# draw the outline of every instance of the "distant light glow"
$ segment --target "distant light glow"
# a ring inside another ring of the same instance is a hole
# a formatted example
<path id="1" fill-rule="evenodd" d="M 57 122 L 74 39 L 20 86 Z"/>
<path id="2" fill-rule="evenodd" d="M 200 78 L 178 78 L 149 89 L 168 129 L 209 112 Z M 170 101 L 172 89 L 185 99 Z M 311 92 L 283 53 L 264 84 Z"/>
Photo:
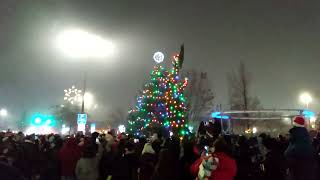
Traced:
<path id="1" fill-rule="evenodd" d="M 79 132 L 82 131 L 80 132 L 85 132 L 85 124 L 78 124 L 77 131 Z"/>
<path id="2" fill-rule="evenodd" d="M 257 129 L 258 128 L 254 127 L 252 129 L 253 134 L 257 133 Z"/>
<path id="3" fill-rule="evenodd" d="M 61 133 L 62 134 L 64 135 L 69 133 L 70 129 L 70 127 L 67 127 L 67 126 L 63 124 L 62 126 Z"/>
<path id="4" fill-rule="evenodd" d="M 305 109 L 302 113 L 304 117 L 309 118 L 317 116 L 316 115 L 314 112 L 306 110 Z"/>
<path id="5" fill-rule="evenodd" d="M 51 127 L 47 126 L 48 125 L 45 125 L 41 127 L 43 128 L 40 130 L 41 135 L 42 134 L 49 134 L 54 132 Z"/>
<path id="6" fill-rule="evenodd" d="M 55 130 L 52 128 L 46 125 L 42 125 L 44 126 L 30 126 L 26 129 L 25 133 L 26 135 L 35 134 L 48 134 L 55 133 Z"/>
<path id="7" fill-rule="evenodd" d="M 301 94 L 300 97 L 300 101 L 308 106 L 308 104 L 312 102 L 312 98 L 310 94 L 307 92 L 305 92 Z"/>
<path id="8" fill-rule="evenodd" d="M 40 119 L 42 118 L 39 117 L 35 118 L 35 122 L 36 124 L 40 124 L 42 120 Z"/>
<path id="9" fill-rule="evenodd" d="M 73 29 L 69 29 L 61 32 L 56 38 L 56 46 L 65 54 L 73 58 L 102 58 L 106 57 L 114 52 L 114 45 L 110 42 L 95 34 L 90 33 L 80 29 L 75 28 Z"/>
<path id="10" fill-rule="evenodd" d="M 118 130 L 120 133 L 124 133 L 126 130 L 125 126 L 123 125 L 119 125 Z"/>
<path id="11" fill-rule="evenodd" d="M 36 128 L 33 126 L 31 126 L 27 128 L 25 132 L 26 135 L 35 134 L 36 132 Z"/>
<path id="12" fill-rule="evenodd" d="M 51 122 L 51 119 L 47 119 L 46 122 L 47 125 L 51 124 L 52 120 Z"/>
<path id="13" fill-rule="evenodd" d="M 310 122 L 313 123 L 315 122 L 317 118 L 315 117 L 310 117 Z"/>
<path id="14" fill-rule="evenodd" d="M 0 116 L 4 117 L 8 115 L 8 113 L 6 109 L 1 109 L 0 112 Z"/>
<path id="15" fill-rule="evenodd" d="M 222 115 L 221 117 L 221 112 L 212 112 L 211 116 L 213 117 L 211 118 L 224 119 L 229 119 L 229 116 L 225 115 Z"/>
<path id="16" fill-rule="evenodd" d="M 291 118 L 287 117 L 285 117 L 284 119 L 283 117 L 283 122 L 288 125 L 292 124 L 291 123 Z"/>
<path id="17" fill-rule="evenodd" d="M 193 132 L 194 127 L 193 126 L 189 126 L 188 128 L 190 132 Z"/>
<path id="18" fill-rule="evenodd" d="M 158 51 L 159 52 L 154 53 L 153 58 L 156 63 L 160 63 L 163 62 L 164 58 L 164 54 L 162 52 Z"/>
<path id="19" fill-rule="evenodd" d="M 93 107 L 94 101 L 94 97 L 92 93 L 88 92 L 87 91 L 84 95 L 84 101 L 86 110 L 87 109 L 91 109 Z M 81 104 L 82 102 L 82 98 L 81 95 L 78 99 L 78 102 L 76 103 Z"/>
<path id="20" fill-rule="evenodd" d="M 96 124 L 92 123 L 90 126 L 90 132 L 93 133 L 96 131 Z"/>
<path id="21" fill-rule="evenodd" d="M 89 107 L 91 107 L 93 105 L 94 99 L 93 95 L 91 93 L 87 92 L 86 92 L 84 96 L 85 105 Z"/>

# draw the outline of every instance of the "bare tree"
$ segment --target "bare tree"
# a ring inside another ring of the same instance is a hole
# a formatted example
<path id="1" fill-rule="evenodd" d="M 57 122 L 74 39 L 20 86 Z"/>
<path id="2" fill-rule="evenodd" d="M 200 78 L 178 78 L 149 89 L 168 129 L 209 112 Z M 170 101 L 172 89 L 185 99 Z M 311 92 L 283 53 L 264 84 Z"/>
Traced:
<path id="1" fill-rule="evenodd" d="M 77 126 L 77 120 L 76 122 L 77 116 L 77 115 L 80 111 L 80 107 L 79 106 L 75 106 L 70 104 L 64 104 L 63 106 L 59 105 L 53 106 L 51 109 L 52 112 L 54 116 L 61 124 L 65 124 L 68 126 L 69 126 L 75 130 Z"/>
<path id="2" fill-rule="evenodd" d="M 208 117 L 212 110 L 213 110 L 214 100 L 214 94 L 212 90 L 210 88 L 210 84 L 208 81 L 206 72 L 200 72 L 194 69 L 185 73 L 185 77 L 189 78 L 189 83 L 186 89 L 185 94 L 187 102 L 188 112 L 187 116 L 188 116 L 189 123 L 193 124 L 193 123 L 198 125 L 201 120 L 205 117 Z"/>
<path id="3" fill-rule="evenodd" d="M 245 64 L 241 62 L 239 68 L 237 72 L 233 71 L 232 73 L 228 74 L 229 90 L 229 97 L 230 109 L 233 110 L 253 110 L 260 109 L 261 107 L 258 97 L 254 97 L 250 95 L 251 80 L 251 76 L 249 72 L 247 70 Z M 248 119 L 245 122 L 246 129 L 250 127 L 250 123 Z M 245 116 L 249 116 L 246 113 Z"/>
<path id="4" fill-rule="evenodd" d="M 126 124 L 127 119 L 127 115 L 128 113 L 122 109 L 120 108 L 116 108 L 114 109 L 113 109 L 107 114 L 108 120 L 113 127 L 116 127 L 121 124 Z"/>

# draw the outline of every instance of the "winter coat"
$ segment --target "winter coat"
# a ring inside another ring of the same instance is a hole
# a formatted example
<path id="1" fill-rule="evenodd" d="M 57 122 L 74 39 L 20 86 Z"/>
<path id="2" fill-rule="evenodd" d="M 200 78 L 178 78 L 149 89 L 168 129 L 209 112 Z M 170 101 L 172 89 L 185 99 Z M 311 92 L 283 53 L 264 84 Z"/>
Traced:
<path id="1" fill-rule="evenodd" d="M 111 174 L 112 176 L 112 180 L 132 180 L 136 179 L 137 175 L 138 158 L 137 158 L 136 154 L 132 153 L 128 154 L 126 154 L 122 157 L 119 158 L 121 159 L 114 159 L 112 167 L 112 170 Z"/>
<path id="2" fill-rule="evenodd" d="M 98 170 L 98 161 L 96 157 L 92 158 L 82 158 L 77 162 L 76 171 L 75 169 L 77 180 L 97 180 L 99 175 Z"/>
<path id="3" fill-rule="evenodd" d="M 40 162 L 39 157 L 39 150 L 36 144 L 29 140 L 24 140 L 26 141 L 22 143 L 19 148 L 19 153 L 17 161 L 15 162 L 15 166 L 22 172 L 25 177 L 30 178 L 34 175 L 38 173 L 39 173 L 39 166 Z"/>
<path id="4" fill-rule="evenodd" d="M 68 139 L 66 143 L 62 148 L 59 153 L 59 157 L 61 165 L 61 176 L 75 176 L 75 170 L 77 162 L 80 158 L 81 157 L 81 153 L 80 149 L 77 144 L 76 139 L 71 138 L 69 139 Z"/>
<path id="5" fill-rule="evenodd" d="M 157 162 L 157 156 L 154 154 L 148 153 L 144 153 L 141 157 L 139 164 L 140 164 L 139 169 L 139 180 L 150 180 L 152 176 L 155 166 Z"/>
<path id="6" fill-rule="evenodd" d="M 60 180 L 60 164 L 58 155 L 59 151 L 57 148 L 52 148 L 54 149 L 50 149 L 48 152 L 44 152 L 44 157 L 42 160 L 42 168 L 43 170 L 41 174 L 40 175 L 40 180 Z"/>
<path id="7" fill-rule="evenodd" d="M 178 157 L 175 157 L 174 152 L 173 152 L 168 149 L 164 149 L 160 151 L 159 158 L 158 162 L 155 168 L 154 173 L 151 179 L 154 180 L 174 180 L 179 179 L 180 173 L 181 171 L 179 165 Z"/>
<path id="8" fill-rule="evenodd" d="M 266 154 L 266 157 L 264 163 L 265 170 L 264 179 L 269 180 L 269 179 L 276 180 L 284 180 L 286 176 L 286 168 L 284 155 L 281 152 L 281 151 L 282 150 L 274 149 L 272 150 Z"/>
<path id="9" fill-rule="evenodd" d="M 0 163 L 0 175 L 1 179 L 6 180 L 24 180 L 25 178 L 23 176 L 19 171 L 19 170 L 13 167 L 8 165 L 8 164 L 1 162 Z"/>
<path id="10" fill-rule="evenodd" d="M 101 159 L 103 150 L 102 146 L 97 144 L 97 153 L 95 153 L 96 151 L 96 146 L 93 146 L 94 148 L 87 151 L 87 149 L 83 152 L 83 156 L 93 153 L 93 157 L 82 157 L 80 160 L 78 160 L 75 171 L 77 179 L 78 180 L 97 180 L 99 176 L 99 163 Z"/>
<path id="11" fill-rule="evenodd" d="M 237 168 L 235 160 L 225 154 L 226 153 L 220 152 L 216 152 L 218 153 L 214 153 L 212 157 L 218 158 L 217 159 L 218 163 L 216 167 L 213 164 L 211 170 L 212 168 L 211 177 L 209 177 L 213 180 L 233 180 L 236 175 L 237 169 Z M 191 167 L 191 172 L 194 174 L 198 174 L 199 172 L 199 167 L 203 162 L 203 160 L 207 160 L 209 157 L 204 157 L 206 158 L 200 158 L 196 161 L 194 163 Z"/>
<path id="12" fill-rule="evenodd" d="M 309 135 L 306 128 L 300 127 L 295 127 L 289 130 L 290 136 L 289 141 L 289 145 L 286 151 L 285 152 L 285 156 L 288 158 L 307 157 L 309 157 L 313 156 L 314 152 Z"/>
<path id="13" fill-rule="evenodd" d="M 300 127 L 295 127 L 289 130 L 290 135 L 289 144 L 289 145 L 286 151 L 285 152 L 285 156 L 289 167 L 290 175 L 291 179 L 298 180 L 312 180 L 317 179 L 316 176 L 315 172 L 317 171 L 317 163 L 315 160 L 316 155 L 314 150 L 312 146 L 310 138 L 306 128 Z"/>

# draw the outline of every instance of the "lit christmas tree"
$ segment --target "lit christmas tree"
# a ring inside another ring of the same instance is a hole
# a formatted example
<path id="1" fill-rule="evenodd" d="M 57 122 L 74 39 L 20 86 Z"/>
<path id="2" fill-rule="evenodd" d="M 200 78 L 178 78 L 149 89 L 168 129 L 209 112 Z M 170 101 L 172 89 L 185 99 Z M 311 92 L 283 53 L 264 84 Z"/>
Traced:
<path id="1" fill-rule="evenodd" d="M 163 54 L 155 54 L 154 58 L 157 63 L 150 75 L 151 77 L 151 82 L 147 83 L 141 95 L 137 96 L 137 104 L 135 108 L 130 110 L 129 113 L 128 128 L 129 132 L 138 135 L 147 133 L 153 128 L 160 128 L 164 127 L 166 130 L 183 136 L 188 134 L 188 125 L 186 119 L 186 112 L 184 90 L 188 82 L 187 78 L 181 81 L 179 73 L 183 63 L 184 57 L 184 47 L 181 45 L 181 52 L 177 55 L 173 56 L 172 68 L 169 72 L 159 64 L 163 61 Z"/>

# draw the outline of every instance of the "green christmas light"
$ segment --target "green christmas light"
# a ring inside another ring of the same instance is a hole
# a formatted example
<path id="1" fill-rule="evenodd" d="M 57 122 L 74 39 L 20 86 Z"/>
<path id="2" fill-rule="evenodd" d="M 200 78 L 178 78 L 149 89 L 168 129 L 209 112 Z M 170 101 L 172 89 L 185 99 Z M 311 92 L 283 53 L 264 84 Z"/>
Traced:
<path id="1" fill-rule="evenodd" d="M 183 130 L 180 131 L 181 135 L 185 135 L 185 131 Z"/>
<path id="2" fill-rule="evenodd" d="M 143 95 L 138 101 L 137 109 L 135 113 L 141 120 L 136 117 L 134 121 L 137 123 L 127 123 L 131 126 L 130 130 L 141 133 L 140 130 L 149 126 L 154 125 L 154 121 L 166 127 L 167 130 L 178 129 L 181 135 L 185 135 L 186 133 L 183 129 L 184 125 L 184 121 L 180 120 L 185 116 L 186 108 L 183 103 L 185 101 L 184 94 L 184 88 L 186 85 L 180 77 L 179 79 L 179 72 L 182 64 L 179 58 L 175 57 L 172 62 L 173 64 L 171 71 L 159 65 L 154 66 L 154 68 L 151 72 L 150 77 L 150 82 L 146 84 L 143 90 Z M 177 124 L 175 123 L 180 122 Z"/>

